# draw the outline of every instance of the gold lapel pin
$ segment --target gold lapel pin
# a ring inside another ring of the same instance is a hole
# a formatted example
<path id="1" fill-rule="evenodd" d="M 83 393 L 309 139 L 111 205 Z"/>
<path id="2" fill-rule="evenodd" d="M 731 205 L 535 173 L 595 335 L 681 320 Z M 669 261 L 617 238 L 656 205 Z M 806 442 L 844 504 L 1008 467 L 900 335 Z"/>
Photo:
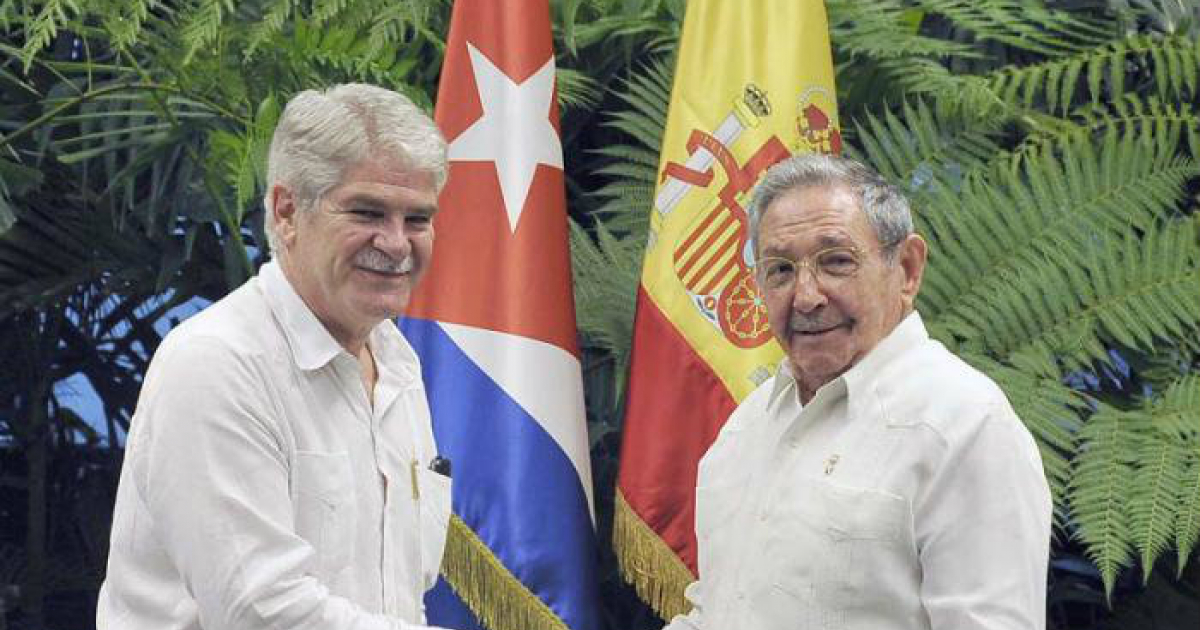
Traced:
<path id="1" fill-rule="evenodd" d="M 840 459 L 840 455 L 835 453 L 830 456 L 824 463 L 824 474 L 828 476 L 832 473 L 837 464 Z"/>

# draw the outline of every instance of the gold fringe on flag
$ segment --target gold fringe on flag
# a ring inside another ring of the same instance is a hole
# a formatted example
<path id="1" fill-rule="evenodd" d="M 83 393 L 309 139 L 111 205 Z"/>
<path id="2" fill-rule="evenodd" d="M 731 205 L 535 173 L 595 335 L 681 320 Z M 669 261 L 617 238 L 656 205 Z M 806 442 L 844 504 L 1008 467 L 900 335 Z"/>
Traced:
<path id="1" fill-rule="evenodd" d="M 670 621 L 675 615 L 686 614 L 691 607 L 684 597 L 684 590 L 695 578 L 688 567 L 678 556 L 635 512 L 627 502 L 618 487 L 616 494 L 613 533 L 613 543 L 621 573 L 625 580 L 633 584 L 639 597 L 646 602 L 664 619 Z"/>
<path id="2" fill-rule="evenodd" d="M 452 513 L 442 563 L 441 572 L 453 590 L 484 626 L 490 630 L 570 630 L 556 614 L 509 571 L 465 522 L 457 515 Z"/>

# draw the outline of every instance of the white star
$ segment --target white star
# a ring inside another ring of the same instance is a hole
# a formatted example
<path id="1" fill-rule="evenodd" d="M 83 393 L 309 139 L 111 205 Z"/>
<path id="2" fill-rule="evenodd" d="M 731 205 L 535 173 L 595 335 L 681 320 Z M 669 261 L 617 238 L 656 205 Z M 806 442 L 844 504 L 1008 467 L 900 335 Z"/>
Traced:
<path id="1" fill-rule="evenodd" d="M 467 43 L 469 54 L 484 114 L 450 143 L 449 159 L 455 161 L 492 161 L 495 165 L 511 230 L 515 232 L 538 164 L 544 164 L 560 169 L 563 165 L 560 139 L 549 118 L 550 106 L 554 93 L 555 65 L 552 57 L 534 74 L 520 84 L 515 83 L 471 44 Z"/>

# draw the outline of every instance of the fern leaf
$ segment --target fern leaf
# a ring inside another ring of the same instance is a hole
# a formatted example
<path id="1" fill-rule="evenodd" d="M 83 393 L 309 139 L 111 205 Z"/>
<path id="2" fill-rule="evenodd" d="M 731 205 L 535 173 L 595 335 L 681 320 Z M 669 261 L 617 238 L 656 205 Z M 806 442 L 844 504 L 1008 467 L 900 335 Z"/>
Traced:
<path id="1" fill-rule="evenodd" d="M 1132 564 L 1133 550 L 1126 484 L 1134 472 L 1128 448 L 1133 439 L 1131 425 L 1135 422 L 1127 413 L 1104 407 L 1090 418 L 1080 433 L 1080 453 L 1074 462 L 1068 497 L 1073 518 L 1077 525 L 1077 534 L 1084 544 L 1086 553 L 1099 569 L 1107 594 L 1111 591 L 1119 570 Z"/>
<path id="2" fill-rule="evenodd" d="M 229 3 L 233 0 L 199 0 L 192 10 L 184 15 L 181 33 L 186 52 L 183 63 L 189 63 L 197 52 L 209 46 L 217 37 L 220 31 L 225 13 L 233 13 L 234 7 Z"/>
<path id="3" fill-rule="evenodd" d="M 981 169 L 998 150 L 995 140 L 999 130 L 988 124 L 966 126 L 938 118 L 923 100 L 917 99 L 915 103 L 904 103 L 898 116 L 886 111 L 883 120 L 868 112 L 865 124 L 856 123 L 857 137 L 864 147 L 862 154 L 851 148 L 848 153 L 875 166 L 884 177 L 919 196 L 922 191 L 940 183 L 954 187 L 970 174 Z"/>
<path id="4" fill-rule="evenodd" d="M 1184 455 L 1178 439 L 1162 431 L 1146 431 L 1136 440 L 1135 471 L 1128 488 L 1130 529 L 1134 548 L 1139 551 L 1144 583 L 1148 583 L 1156 559 L 1168 549 L 1174 539 L 1178 498 L 1183 493 Z"/>
<path id="5" fill-rule="evenodd" d="M 1016 173 L 999 168 L 989 183 L 974 184 L 957 195 L 947 191 L 929 199 L 925 215 L 935 239 L 930 248 L 941 256 L 931 256 L 927 275 L 946 297 L 953 296 L 954 305 L 937 316 L 968 322 L 978 321 L 981 317 L 1005 324 L 1001 330 L 1011 333 L 1022 323 L 988 315 L 1000 301 L 1049 300 L 1048 306 L 1058 308 L 1071 291 L 1064 292 L 1064 268 L 1092 265 L 1095 238 L 1117 238 L 1127 234 L 1131 225 L 1147 230 L 1155 219 L 1166 215 L 1182 195 L 1183 185 L 1195 171 L 1195 165 L 1129 136 L 1119 140 L 1110 137 L 1104 150 L 1096 152 L 1087 141 L 1064 144 L 1062 158 L 1049 153 L 1027 161 Z M 1086 225 L 1096 236 L 1080 238 Z M 1040 278 L 1043 289 L 1025 279 Z M 962 207 L 976 209 L 968 214 L 958 210 Z M 1003 345 L 1011 350 L 1013 337 Z M 941 252 L 942 244 L 953 245 Z M 932 280 L 943 273 L 946 278 Z"/>
<path id="6" fill-rule="evenodd" d="M 1110 93 L 1118 98 L 1124 95 L 1127 65 L 1140 63 L 1145 64 L 1160 99 L 1189 100 L 1194 93 L 1200 71 L 1196 64 L 1183 61 L 1193 59 L 1198 48 L 1197 41 L 1184 37 L 1157 39 L 1135 37 L 1023 67 L 1006 66 L 983 77 L 989 88 L 1007 103 L 1018 104 L 1025 109 L 1045 107 L 1050 113 L 1065 114 L 1079 105 L 1085 98 L 1081 90 L 1085 87 L 1091 107 L 1099 107 Z M 1078 77 L 1085 73 L 1086 80 L 1081 84 Z"/>
<path id="7" fill-rule="evenodd" d="M 1174 527 L 1174 543 L 1176 550 L 1177 577 L 1181 576 L 1200 536 L 1200 440 L 1194 435 L 1184 442 L 1185 456 L 1184 478 L 1178 499 L 1180 507 Z"/>
<path id="8" fill-rule="evenodd" d="M 69 12 L 77 15 L 81 12 L 76 0 L 47 0 L 32 21 L 26 23 L 24 45 L 21 52 L 21 59 L 24 71 L 27 73 L 36 55 L 51 44 L 59 29 L 67 24 L 71 19 Z"/>
<path id="9" fill-rule="evenodd" d="M 1003 322 L 991 322 L 1007 331 L 1001 335 L 1007 341 L 994 349 L 1004 354 L 1008 351 L 1019 353 L 1027 348 L 1041 346 L 1053 352 L 1070 368 L 1084 368 L 1092 361 L 1107 362 L 1109 358 L 1101 339 L 1113 340 L 1128 348 L 1151 349 L 1157 341 L 1177 337 L 1200 327 L 1200 310 L 1195 306 L 1200 298 L 1200 267 L 1197 263 L 1200 253 L 1191 237 L 1192 227 L 1184 221 L 1151 230 L 1141 239 L 1129 234 L 1120 240 L 1097 236 L 1093 257 L 1094 272 L 1078 282 L 1092 282 L 1083 301 L 1070 293 L 1070 277 L 1065 271 L 1043 268 L 1036 274 L 1022 274 L 1021 287 L 1015 287 L 1007 300 L 1034 300 L 1053 301 L 1051 317 L 1039 318 L 1028 311 L 1017 318 L 1026 324 L 1026 330 L 1019 334 Z"/>
<path id="10" fill-rule="evenodd" d="M 590 109 L 598 103 L 602 95 L 602 91 L 600 83 L 586 74 L 569 68 L 557 68 L 556 73 L 556 86 L 559 100 L 564 109 Z"/>
<path id="11" fill-rule="evenodd" d="M 129 50 L 138 42 L 144 24 L 149 17 L 152 9 L 158 9 L 162 0 L 129 0 L 120 4 L 117 10 L 105 13 L 102 17 L 103 28 L 108 32 L 113 46 L 121 50 Z"/>
<path id="12" fill-rule="evenodd" d="M 579 331 L 598 346 L 607 350 L 614 356 L 615 364 L 614 400 L 618 400 L 620 392 L 624 390 L 624 382 L 630 353 L 637 289 L 640 279 L 642 244 L 640 236 L 618 239 L 600 222 L 595 227 L 596 241 L 592 239 L 585 230 L 572 220 L 571 225 L 571 246 L 577 316 Z"/>
<path id="13" fill-rule="evenodd" d="M 273 3 L 260 20 L 249 32 L 243 59 L 248 61 L 252 59 L 260 47 L 269 40 L 283 31 L 285 25 L 295 9 L 295 0 L 278 0 Z"/>
<path id="14" fill-rule="evenodd" d="M 1092 45 L 1107 38 L 1111 33 L 1102 26 L 1067 13 L 1015 0 L 923 0 L 920 4 L 929 10 L 943 15 L 952 23 L 973 33 L 977 41 L 997 41 L 1017 49 L 1048 55 L 1060 54 Z"/>
<path id="15" fill-rule="evenodd" d="M 877 0 L 869 3 L 853 0 L 831 0 L 826 2 L 831 40 L 841 50 L 853 56 L 861 55 L 873 59 L 880 59 L 912 56 L 978 58 L 981 54 L 967 44 L 920 34 L 912 17 L 920 18 L 920 11 L 895 0 Z"/>
<path id="16" fill-rule="evenodd" d="M 1136 498 L 1131 507 L 1146 579 L 1151 563 L 1173 543 L 1177 552 L 1177 570 L 1181 572 L 1200 534 L 1200 375 L 1189 373 L 1179 377 L 1158 396 L 1144 405 L 1153 416 L 1153 430 L 1140 452 L 1142 468 L 1139 474 L 1155 481 L 1136 484 L 1130 493 Z M 1153 492 L 1153 503 L 1141 497 Z"/>

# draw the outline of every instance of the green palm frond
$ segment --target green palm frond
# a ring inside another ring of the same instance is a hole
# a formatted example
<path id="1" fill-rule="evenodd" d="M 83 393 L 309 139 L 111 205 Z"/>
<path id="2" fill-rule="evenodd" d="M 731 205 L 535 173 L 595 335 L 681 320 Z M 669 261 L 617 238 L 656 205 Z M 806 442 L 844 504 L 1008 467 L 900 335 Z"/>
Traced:
<path id="1" fill-rule="evenodd" d="M 160 0 L 126 0 L 116 2 L 110 9 L 101 13 L 101 26 L 109 34 L 113 47 L 122 50 L 128 50 L 137 45 L 147 22 L 151 19 L 151 10 L 161 11 L 170 9 L 165 8 Z"/>
<path id="2" fill-rule="evenodd" d="M 918 4 L 922 9 L 945 17 L 951 24 L 972 34 L 978 42 L 998 42 L 1015 49 L 1051 55 L 1091 46 L 1111 36 L 1111 30 L 1101 24 L 1064 12 L 1018 0 L 921 0 Z"/>
<path id="3" fill-rule="evenodd" d="M 1077 528 L 1077 536 L 1085 543 L 1087 553 L 1099 570 L 1106 589 L 1109 593 L 1120 569 L 1130 564 L 1134 556 L 1132 529 L 1128 509 L 1127 483 L 1135 471 L 1129 448 L 1136 438 L 1133 428 L 1140 420 L 1134 414 L 1104 407 L 1090 418 L 1080 433 L 1082 447 L 1074 462 L 1073 476 L 1069 489 L 1069 503 Z"/>
<path id="4" fill-rule="evenodd" d="M 886 178 L 901 185 L 911 194 L 920 214 L 921 198 L 929 182 L 956 187 L 972 173 L 983 170 L 1000 150 L 997 140 L 999 133 L 997 121 L 975 125 L 965 125 L 936 116 L 924 100 L 918 98 L 915 103 L 905 102 L 897 113 L 887 109 L 880 118 L 868 112 L 865 121 L 856 121 L 856 138 L 863 148 L 847 147 L 847 154 L 873 166 Z"/>
<path id="5" fill-rule="evenodd" d="M 654 168 L 645 168 L 644 173 L 634 174 L 628 179 L 619 179 L 606 183 L 593 192 L 602 201 L 594 213 L 602 220 L 610 231 L 616 234 L 645 234 L 649 224 L 650 209 L 653 203 L 655 189 L 653 184 L 643 183 L 648 180 L 653 182 Z M 616 175 L 619 169 L 609 166 L 600 168 L 597 173 L 608 176 Z"/>
<path id="6" fill-rule="evenodd" d="M 1127 489 L 1130 527 L 1134 547 L 1139 553 L 1143 582 L 1148 582 L 1156 559 L 1169 550 L 1175 539 L 1177 515 L 1180 507 L 1178 501 L 1184 493 L 1185 455 L 1181 442 L 1173 435 L 1157 430 L 1151 430 L 1139 436 L 1135 443 L 1134 459 L 1136 472 Z"/>
<path id="7" fill-rule="evenodd" d="M 1175 496 L 1170 499 L 1174 514 L 1174 522 L 1170 524 L 1170 541 L 1177 550 L 1177 571 L 1181 573 L 1200 536 L 1200 375 L 1192 372 L 1180 377 L 1165 389 L 1160 396 L 1149 401 L 1149 407 L 1155 418 L 1155 427 L 1166 442 L 1171 443 L 1178 449 L 1179 464 L 1177 473 L 1171 473 L 1178 478 Z"/>
<path id="8" fill-rule="evenodd" d="M 1173 543 L 1176 550 L 1177 577 L 1181 575 L 1200 537 L 1200 437 L 1194 434 L 1184 441 L 1182 445 L 1184 452 L 1184 464 L 1182 486 L 1178 501 L 1180 508 L 1175 522 Z"/>
<path id="9" fill-rule="evenodd" d="M 31 7 L 25 5 L 18 9 L 9 10 L 21 12 L 7 17 L 6 21 L 21 24 L 24 43 L 21 54 L 22 66 L 27 73 L 35 57 L 51 44 L 59 31 L 78 18 L 81 10 L 78 0 L 47 0 L 33 13 Z"/>
<path id="10" fill-rule="evenodd" d="M 576 223 L 571 220 L 571 246 L 578 330 L 595 346 L 607 350 L 614 358 L 614 400 L 619 400 L 627 374 L 637 290 L 640 278 L 644 240 L 639 236 L 616 237 L 600 222 L 594 228 L 595 239 Z"/>
<path id="11" fill-rule="evenodd" d="M 571 109 L 592 109 L 601 99 L 603 90 L 601 84 L 586 73 L 568 68 L 557 68 L 556 73 L 556 88 L 559 101 L 564 110 Z"/>
<path id="12" fill-rule="evenodd" d="M 1056 148 L 1022 161 L 1014 170 L 1003 160 L 989 179 L 957 189 L 948 185 L 933 188 L 920 219 L 934 246 L 927 278 L 929 292 L 923 295 L 921 306 L 930 314 L 933 328 L 970 326 L 974 318 L 991 311 L 990 298 L 1012 289 L 1013 280 L 1044 269 L 1048 260 L 1061 267 L 1087 266 L 1093 253 L 1091 234 L 1121 237 L 1133 229 L 1147 229 L 1157 220 L 1168 216 L 1182 197 L 1185 183 L 1196 174 L 1196 164 L 1157 144 L 1129 134 L 1108 133 L 1099 143 L 1066 140 Z"/>
<path id="13" fill-rule="evenodd" d="M 600 202 L 595 212 L 611 232 L 618 234 L 646 234 L 657 177 L 659 154 L 669 103 L 672 71 L 667 60 L 659 59 L 635 73 L 615 95 L 626 107 L 609 114 L 604 126 L 619 131 L 628 142 L 609 145 L 594 152 L 609 159 L 595 171 L 608 181 L 594 192 Z"/>
<path id="14" fill-rule="evenodd" d="M 1009 66 L 987 75 L 988 86 L 1005 101 L 1027 108 L 1042 107 L 1053 113 L 1066 114 L 1085 99 L 1081 94 L 1085 88 L 1087 102 L 1096 107 L 1114 95 L 1125 94 L 1131 66 L 1141 69 L 1141 76 L 1153 82 L 1158 97 L 1164 99 L 1188 99 L 1195 94 L 1200 73 L 1200 42 L 1188 36 L 1173 36 L 1161 38 L 1135 36 L 1036 64 L 1018 67 Z"/>
<path id="15" fill-rule="evenodd" d="M 1076 526 L 1092 552 L 1110 589 L 1118 567 L 1130 565 L 1135 555 L 1141 564 L 1143 581 L 1148 580 L 1156 560 L 1175 545 L 1181 572 L 1200 532 L 1195 461 L 1200 431 L 1200 376 L 1192 374 L 1182 377 L 1162 394 L 1144 401 L 1137 409 L 1123 412 L 1105 408 L 1091 418 L 1081 434 L 1081 445 L 1072 486 L 1071 503 Z M 1118 489 L 1111 488 L 1115 475 L 1125 475 Z"/>
<path id="16" fill-rule="evenodd" d="M 260 21 L 250 29 L 247 38 L 245 56 L 248 60 L 253 57 L 260 47 L 276 36 L 282 34 L 285 26 L 296 10 L 296 3 L 292 0 L 273 3 L 263 15 Z"/>
<path id="17" fill-rule="evenodd" d="M 1125 94 L 1119 98 L 1097 106 L 1087 106 L 1073 113 L 1073 119 L 1078 122 L 1078 133 L 1094 133 L 1114 129 L 1140 136 L 1150 137 L 1167 144 L 1181 144 L 1188 154 L 1194 156 L 1200 155 L 1200 118 L 1189 101 L 1163 101 L 1154 96 L 1144 99 L 1134 94 Z M 1046 138 L 1034 138 L 1036 142 Z"/>
<path id="18" fill-rule="evenodd" d="M 225 16 L 236 11 L 235 3 L 231 0 L 192 0 L 189 7 L 180 13 L 180 36 L 186 52 L 184 58 L 185 63 L 193 58 L 199 51 L 210 48 L 220 34 Z"/>
<path id="19" fill-rule="evenodd" d="M 852 0 L 831 0 L 826 2 L 831 42 L 841 50 L 851 55 L 877 59 L 918 56 L 927 57 L 947 57 L 977 58 L 982 55 L 969 44 L 921 34 L 917 29 L 924 13 L 919 9 L 898 0 L 879 0 L 871 2 Z"/>
<path id="20" fill-rule="evenodd" d="M 969 116 L 975 121 L 1012 118 L 1015 114 L 1012 105 L 1003 101 L 984 77 L 954 72 L 943 63 L 933 59 L 917 57 L 913 58 L 881 59 L 878 65 L 885 78 L 884 82 L 892 86 L 901 98 L 922 97 L 932 98 L 939 114 L 945 116 Z"/>
<path id="21" fill-rule="evenodd" d="M 1118 239 L 1110 236 L 1084 235 L 1083 240 L 1092 244 L 1090 269 L 1086 270 L 1074 263 L 1062 268 L 1051 261 L 1025 266 L 1009 278 L 1006 285 L 994 284 L 995 293 L 957 307 L 947 325 L 970 345 L 983 345 L 991 355 L 1003 357 L 1041 353 L 1054 356 L 1067 369 L 1088 369 L 1091 365 L 1110 361 L 1107 348 L 1113 345 L 1150 351 L 1158 342 L 1180 336 L 1200 328 L 1200 312 L 1194 307 L 1200 296 L 1200 255 L 1190 222 L 1180 222 L 1149 230 L 1141 239 L 1131 235 Z"/>
<path id="22" fill-rule="evenodd" d="M 265 187 L 267 155 L 275 125 L 283 108 L 272 94 L 259 105 L 253 122 L 239 133 L 218 129 L 207 136 L 210 148 L 207 158 L 209 171 L 217 173 L 221 180 L 219 189 L 233 191 L 232 203 L 238 214 L 232 224 L 240 226 L 245 211 L 256 204 Z"/>

